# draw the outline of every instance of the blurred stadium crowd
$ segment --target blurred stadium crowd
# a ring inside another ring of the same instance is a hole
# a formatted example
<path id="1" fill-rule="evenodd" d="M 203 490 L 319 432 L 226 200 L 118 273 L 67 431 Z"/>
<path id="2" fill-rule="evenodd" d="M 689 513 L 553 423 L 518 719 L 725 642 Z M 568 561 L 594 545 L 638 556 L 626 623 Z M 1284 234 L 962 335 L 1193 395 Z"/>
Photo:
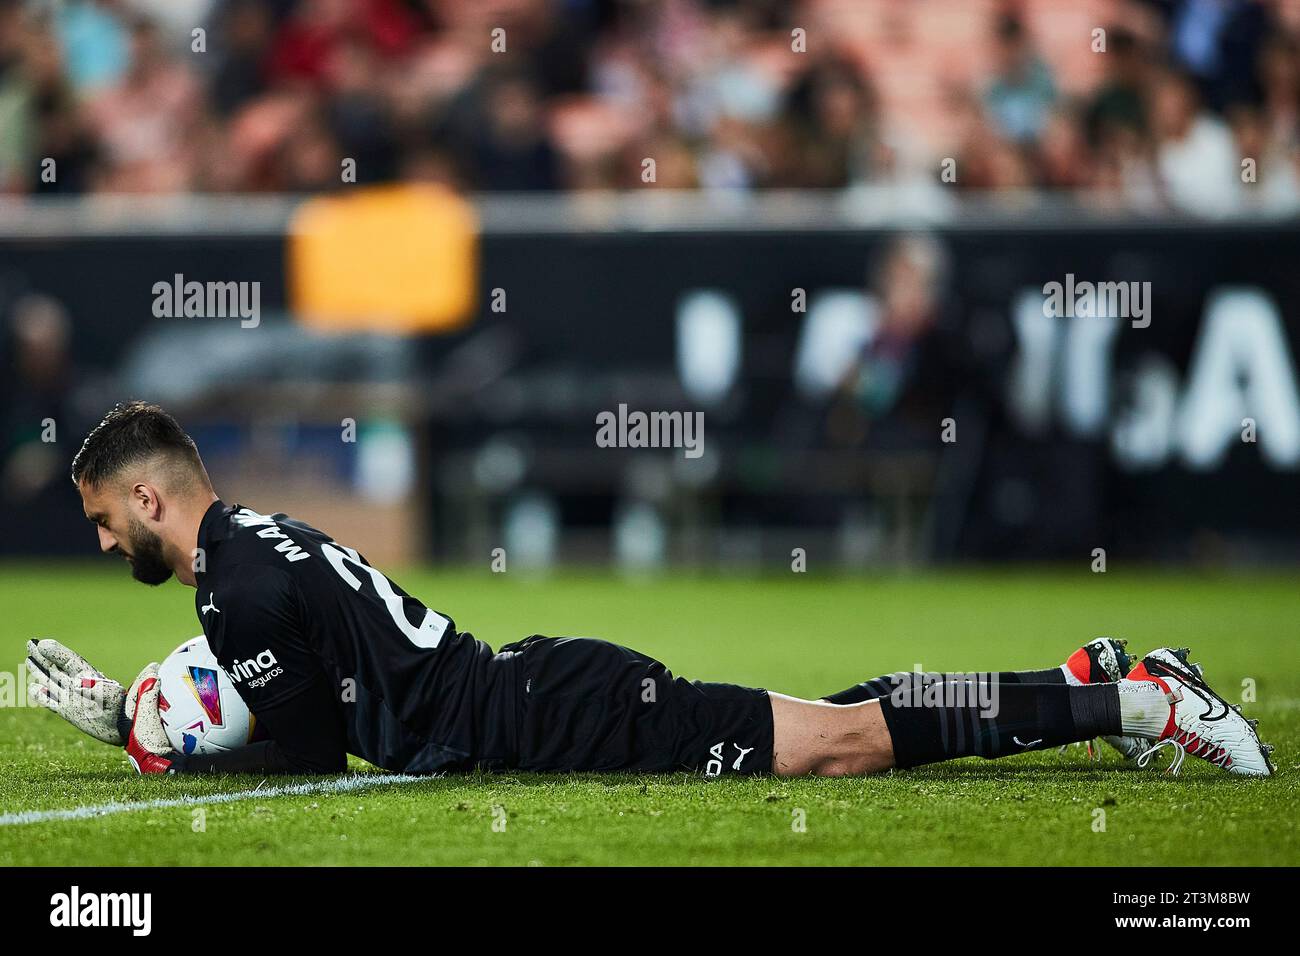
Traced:
<path id="1" fill-rule="evenodd" d="M 1286 0 L 476 0 L 0 0 L 0 191 L 14 193 L 319 191 L 339 185 L 341 157 L 356 159 L 358 181 L 434 180 L 473 190 L 593 190 L 641 185 L 643 158 L 654 157 L 659 187 L 728 189 L 938 185 L 942 159 L 954 158 L 958 190 L 1087 190 L 1091 199 L 1134 211 L 1174 209 L 1209 215 L 1239 211 L 1288 211 L 1300 205 L 1300 1 Z M 1242 183 L 1241 158 L 1255 159 L 1258 182 Z M 40 177 L 44 158 L 57 161 L 54 182 Z M 504 28 L 505 51 L 493 52 L 491 34 Z"/>

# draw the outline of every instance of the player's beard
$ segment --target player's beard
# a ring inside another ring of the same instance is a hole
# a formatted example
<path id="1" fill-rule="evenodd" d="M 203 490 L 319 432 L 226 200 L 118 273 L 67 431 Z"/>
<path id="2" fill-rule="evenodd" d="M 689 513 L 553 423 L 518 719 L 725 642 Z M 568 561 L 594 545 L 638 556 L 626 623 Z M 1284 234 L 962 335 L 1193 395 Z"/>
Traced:
<path id="1" fill-rule="evenodd" d="M 128 521 L 128 533 L 127 537 L 130 548 L 129 561 L 133 578 L 139 582 L 154 586 L 162 584 L 172 576 L 173 572 L 164 555 L 163 540 L 132 516 Z"/>

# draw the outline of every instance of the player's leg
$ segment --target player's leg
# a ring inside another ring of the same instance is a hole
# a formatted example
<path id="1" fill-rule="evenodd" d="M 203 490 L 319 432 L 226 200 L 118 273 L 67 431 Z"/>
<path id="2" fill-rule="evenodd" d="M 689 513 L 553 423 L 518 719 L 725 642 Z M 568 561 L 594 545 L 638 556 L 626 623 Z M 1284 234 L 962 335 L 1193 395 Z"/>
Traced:
<path id="1" fill-rule="evenodd" d="M 1066 684 L 1075 685 L 1118 681 L 1128 674 L 1131 661 L 1126 651 L 1127 641 L 1108 638 L 1100 638 L 1086 644 L 1071 654 L 1063 664 L 1043 670 L 996 672 L 990 675 L 997 682 L 1005 684 Z M 914 678 L 909 672 L 897 672 L 871 679 L 823 698 L 827 702 L 840 705 L 860 703 L 889 696 L 901 681 Z M 969 675 L 932 673 L 926 675 L 930 681 L 958 679 Z"/>
<path id="2" fill-rule="evenodd" d="M 842 706 L 799 699 L 735 685 L 688 681 L 675 676 L 657 660 L 629 648 L 598 640 L 535 637 L 510 648 L 517 669 L 519 732 L 515 768 L 540 771 L 611 770 L 667 771 L 690 768 L 710 775 L 775 771 L 782 775 L 852 775 L 975 755 L 993 757 L 1119 732 L 1103 701 L 1115 695 L 1115 684 L 1086 687 L 962 681 L 963 693 L 942 695 L 934 707 L 932 684 L 915 674 L 916 699 L 890 698 Z M 1072 692 L 1091 692 L 1071 710 Z"/>
<path id="3" fill-rule="evenodd" d="M 1268 774 L 1267 752 L 1250 723 L 1215 695 L 1176 652 L 1155 651 L 1124 681 L 1084 685 L 1003 683 L 973 680 L 927 683 L 923 678 L 882 699 L 848 705 L 802 700 L 751 688 L 676 679 L 661 663 L 636 651 L 600 640 L 534 638 L 502 650 L 510 675 L 513 737 L 505 765 L 532 770 L 701 770 L 708 775 L 773 771 L 781 776 L 862 774 L 971 756 L 992 758 L 1110 735 L 1130 735 L 1178 747 L 1238 773 Z"/>
<path id="4" fill-rule="evenodd" d="M 516 688 L 513 707 L 517 732 L 508 766 L 533 771 L 613 771 L 668 772 L 688 769 L 714 776 L 726 773 L 768 773 L 772 765 L 772 711 L 766 691 L 737 685 L 692 681 L 677 677 L 655 658 L 630 648 L 592 638 L 553 638 L 536 636 L 503 649 L 498 658 L 509 654 Z"/>
<path id="5" fill-rule="evenodd" d="M 841 776 L 867 774 L 886 770 L 896 765 L 892 739 L 878 700 L 848 705 L 835 705 L 820 701 L 809 701 L 769 692 L 773 721 L 772 771 L 779 776 Z"/>
<path id="6" fill-rule="evenodd" d="M 1118 684 L 1074 686 L 1059 684 L 986 684 L 981 688 L 974 682 L 927 683 L 915 690 L 857 704 L 837 705 L 770 694 L 773 714 L 773 771 L 782 776 L 809 774 L 833 776 L 870 773 L 896 767 L 908 767 L 971 756 L 994 758 L 1109 735 L 1130 734 L 1154 740 L 1166 730 L 1171 708 L 1163 693 L 1151 683 L 1124 681 Z"/>

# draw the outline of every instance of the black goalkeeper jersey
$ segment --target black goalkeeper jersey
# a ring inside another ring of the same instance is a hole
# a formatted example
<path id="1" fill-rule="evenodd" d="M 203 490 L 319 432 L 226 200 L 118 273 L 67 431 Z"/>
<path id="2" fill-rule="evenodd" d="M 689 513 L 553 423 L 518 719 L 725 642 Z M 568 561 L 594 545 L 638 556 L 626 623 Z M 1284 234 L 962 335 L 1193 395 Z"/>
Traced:
<path id="1" fill-rule="evenodd" d="M 196 557 L 196 609 L 212 650 L 269 739 L 230 753 L 182 758 L 181 771 L 328 772 L 344 769 L 348 752 L 386 769 L 425 773 L 464 762 L 475 748 L 478 702 L 488 677 L 491 648 L 457 629 L 452 619 L 425 606 L 371 566 L 359 554 L 312 527 L 281 514 L 266 515 L 215 500 L 202 519 Z"/>

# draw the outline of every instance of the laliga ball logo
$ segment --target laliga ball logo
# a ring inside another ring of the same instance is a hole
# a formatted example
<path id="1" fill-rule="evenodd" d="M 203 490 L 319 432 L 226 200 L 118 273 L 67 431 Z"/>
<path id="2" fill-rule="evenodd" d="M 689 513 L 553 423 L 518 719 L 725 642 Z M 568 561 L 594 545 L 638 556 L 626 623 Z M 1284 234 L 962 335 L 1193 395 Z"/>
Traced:
<path id="1" fill-rule="evenodd" d="M 165 659 L 159 669 L 160 690 L 159 707 L 162 724 L 172 747 L 183 754 L 208 754 L 228 751 L 246 745 L 253 737 L 255 719 L 212 653 L 205 637 L 199 636 L 184 643 Z"/>

